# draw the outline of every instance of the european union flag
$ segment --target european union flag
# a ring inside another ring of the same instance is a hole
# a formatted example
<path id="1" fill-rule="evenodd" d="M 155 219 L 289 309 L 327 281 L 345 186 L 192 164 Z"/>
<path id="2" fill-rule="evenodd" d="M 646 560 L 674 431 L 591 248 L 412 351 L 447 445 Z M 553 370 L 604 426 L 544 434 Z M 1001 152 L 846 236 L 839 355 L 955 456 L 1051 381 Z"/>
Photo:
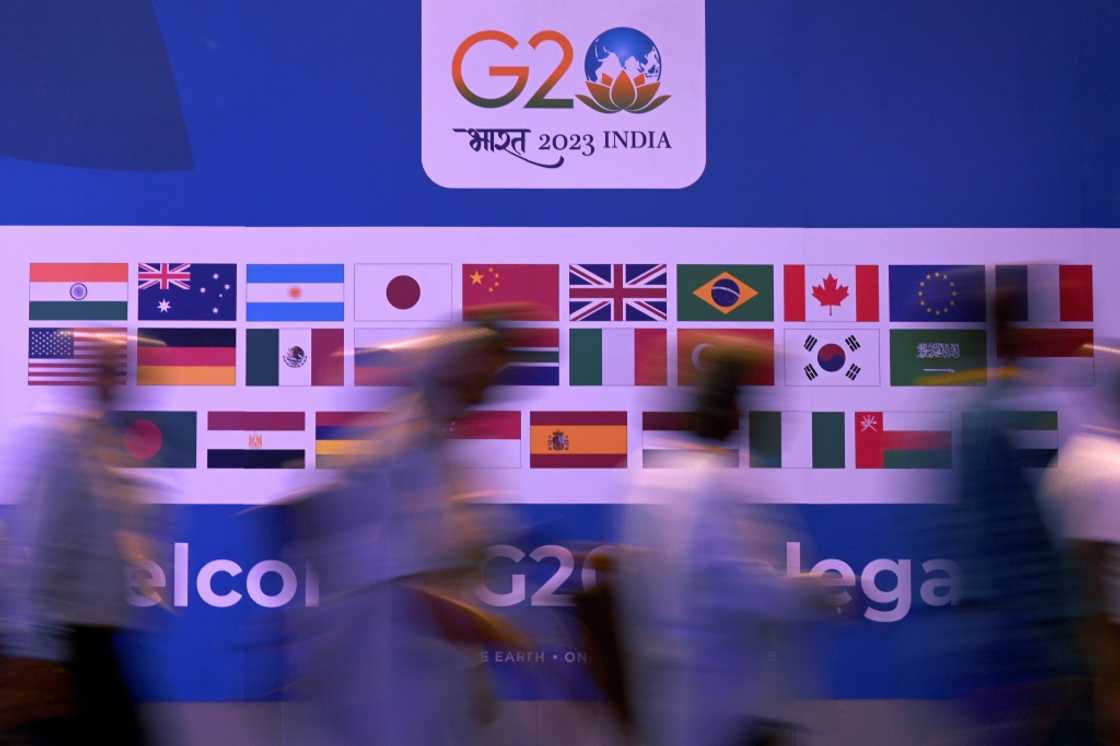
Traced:
<path id="1" fill-rule="evenodd" d="M 199 320 L 228 321 L 236 320 L 237 300 L 236 264 L 157 263 L 139 263 L 138 272 L 139 320 Z"/>
<path id="2" fill-rule="evenodd" d="M 890 321 L 949 322 L 983 322 L 986 318 L 985 285 L 985 269 L 983 265 L 890 265 L 889 273 Z"/>

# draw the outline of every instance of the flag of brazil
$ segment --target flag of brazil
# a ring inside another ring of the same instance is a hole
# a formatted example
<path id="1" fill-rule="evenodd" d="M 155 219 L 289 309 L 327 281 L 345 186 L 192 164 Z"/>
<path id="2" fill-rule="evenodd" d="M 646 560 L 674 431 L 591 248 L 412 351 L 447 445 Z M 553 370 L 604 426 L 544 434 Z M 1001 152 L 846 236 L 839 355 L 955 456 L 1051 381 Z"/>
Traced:
<path id="1" fill-rule="evenodd" d="M 773 321 L 774 296 L 773 267 L 769 265 L 704 265 L 682 264 L 677 267 L 677 293 L 678 319 L 682 321 Z"/>

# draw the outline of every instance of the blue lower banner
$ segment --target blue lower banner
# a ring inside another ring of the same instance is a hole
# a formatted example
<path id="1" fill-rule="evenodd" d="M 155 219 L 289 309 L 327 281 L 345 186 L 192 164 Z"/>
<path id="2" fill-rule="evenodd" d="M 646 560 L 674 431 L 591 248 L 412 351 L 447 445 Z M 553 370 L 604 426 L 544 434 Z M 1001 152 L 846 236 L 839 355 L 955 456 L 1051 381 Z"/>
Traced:
<path id="1" fill-rule="evenodd" d="M 165 588 L 169 603 L 156 607 L 130 589 L 143 629 L 125 638 L 130 660 L 142 662 L 135 672 L 138 693 L 152 701 L 260 701 L 280 698 L 291 673 L 284 660 L 288 611 L 318 606 L 318 590 L 313 568 L 284 557 L 285 508 L 195 505 L 162 507 L 166 551 L 142 569 L 147 581 Z M 809 664 L 818 689 L 805 695 L 831 699 L 886 698 L 937 698 L 950 695 L 949 655 L 936 655 L 937 646 L 947 640 L 954 615 L 956 566 L 929 538 L 947 509 L 933 505 L 774 506 L 786 527 L 784 566 L 773 568 L 782 575 L 822 571 L 835 583 L 836 609 L 798 630 L 799 662 Z M 592 699 L 600 697 L 589 670 L 590 659 L 571 596 L 596 581 L 592 558 L 618 542 L 627 511 L 658 509 L 603 504 L 486 506 L 480 510 L 500 511 L 503 525 L 522 526 L 489 548 L 476 600 L 509 620 L 533 641 L 530 650 L 489 649 L 479 652 L 492 674 L 495 691 L 502 699 Z"/>

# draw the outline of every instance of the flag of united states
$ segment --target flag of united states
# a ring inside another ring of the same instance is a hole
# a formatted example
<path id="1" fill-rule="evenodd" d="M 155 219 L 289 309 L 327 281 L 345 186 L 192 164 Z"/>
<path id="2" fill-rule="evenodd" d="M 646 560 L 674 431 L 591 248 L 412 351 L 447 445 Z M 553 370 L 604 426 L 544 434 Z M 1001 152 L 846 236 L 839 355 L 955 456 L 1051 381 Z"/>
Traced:
<path id="1" fill-rule="evenodd" d="M 29 333 L 28 384 L 33 385 L 91 385 L 97 383 L 99 370 L 102 364 L 101 355 L 108 354 L 115 370 L 115 383 L 124 385 L 126 370 L 126 332 L 120 329 L 30 328 Z M 108 353 L 103 353 L 102 345 L 106 346 Z"/>

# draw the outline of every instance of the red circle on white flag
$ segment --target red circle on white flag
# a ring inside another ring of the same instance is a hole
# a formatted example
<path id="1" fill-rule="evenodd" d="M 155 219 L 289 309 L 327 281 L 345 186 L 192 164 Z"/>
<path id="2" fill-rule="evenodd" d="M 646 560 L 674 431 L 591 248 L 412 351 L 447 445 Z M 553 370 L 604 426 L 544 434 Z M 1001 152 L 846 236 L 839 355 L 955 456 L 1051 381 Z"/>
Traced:
<path id="1" fill-rule="evenodd" d="M 406 275 L 398 275 L 389 282 L 386 288 L 386 297 L 391 306 L 400 310 L 408 310 L 417 304 L 421 295 L 421 289 L 419 283 L 413 277 Z"/>

